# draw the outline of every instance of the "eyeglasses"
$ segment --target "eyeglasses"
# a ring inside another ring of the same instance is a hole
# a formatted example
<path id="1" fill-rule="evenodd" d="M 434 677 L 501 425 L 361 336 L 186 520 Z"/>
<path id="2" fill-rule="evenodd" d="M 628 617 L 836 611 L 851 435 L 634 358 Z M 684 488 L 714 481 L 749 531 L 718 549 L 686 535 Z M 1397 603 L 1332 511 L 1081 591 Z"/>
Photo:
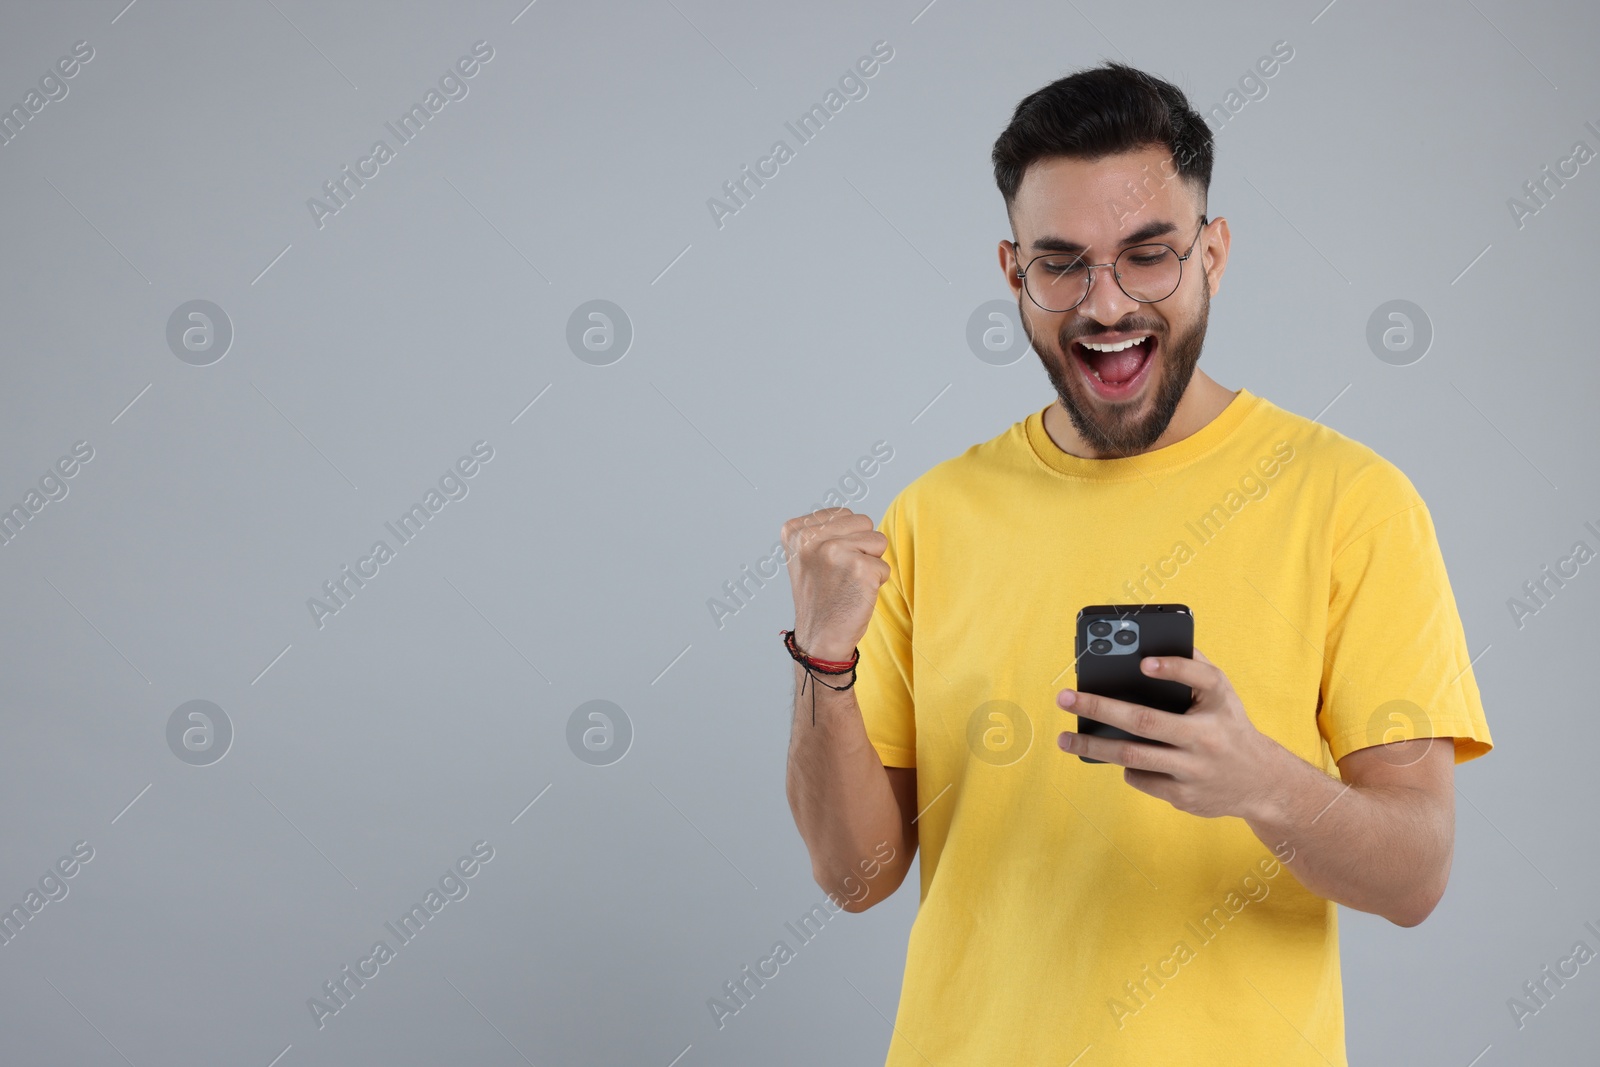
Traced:
<path id="1" fill-rule="evenodd" d="M 1151 303 L 1166 299 L 1175 291 L 1181 280 L 1183 263 L 1191 256 L 1199 236 L 1198 230 L 1189 251 L 1181 255 L 1165 243 L 1147 243 L 1127 247 L 1112 263 L 1087 264 L 1079 254 L 1052 253 L 1034 257 L 1017 275 L 1032 300 L 1045 311 L 1064 312 L 1072 310 L 1087 297 L 1096 267 L 1112 267 L 1117 284 L 1131 299 L 1143 303 Z M 1200 230 L 1209 221 L 1201 215 Z"/>

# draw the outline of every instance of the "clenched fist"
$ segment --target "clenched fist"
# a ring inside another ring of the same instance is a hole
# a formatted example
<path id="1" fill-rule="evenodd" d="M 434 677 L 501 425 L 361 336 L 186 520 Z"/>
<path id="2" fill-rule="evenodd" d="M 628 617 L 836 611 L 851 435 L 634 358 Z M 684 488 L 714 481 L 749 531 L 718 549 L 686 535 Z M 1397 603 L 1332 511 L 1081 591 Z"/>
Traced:
<path id="1" fill-rule="evenodd" d="M 889 540 L 875 529 L 870 517 L 839 507 L 821 509 L 786 521 L 781 529 L 796 612 L 795 641 L 801 651 L 815 658 L 848 661 L 869 625 L 880 586 L 890 578 L 891 568 L 882 558 Z"/>

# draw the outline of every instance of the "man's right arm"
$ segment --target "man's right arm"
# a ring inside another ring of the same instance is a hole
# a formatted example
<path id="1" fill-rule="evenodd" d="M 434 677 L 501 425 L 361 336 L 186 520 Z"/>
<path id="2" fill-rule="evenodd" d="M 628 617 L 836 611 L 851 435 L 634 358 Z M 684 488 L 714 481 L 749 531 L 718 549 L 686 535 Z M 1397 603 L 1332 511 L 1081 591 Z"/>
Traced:
<path id="1" fill-rule="evenodd" d="M 785 787 L 795 823 L 810 853 L 814 880 L 853 912 L 863 911 L 895 891 L 908 873 L 916 848 L 916 769 L 885 767 L 869 740 L 853 689 L 831 690 L 847 676 L 822 675 L 829 685 L 818 685 L 799 663 L 794 663 L 795 699 Z M 787 521 L 782 529 L 796 605 L 795 642 L 803 653 L 821 659 L 849 661 L 870 620 L 879 588 L 889 577 L 890 566 L 881 558 L 888 544 L 867 516 L 832 507 Z"/>

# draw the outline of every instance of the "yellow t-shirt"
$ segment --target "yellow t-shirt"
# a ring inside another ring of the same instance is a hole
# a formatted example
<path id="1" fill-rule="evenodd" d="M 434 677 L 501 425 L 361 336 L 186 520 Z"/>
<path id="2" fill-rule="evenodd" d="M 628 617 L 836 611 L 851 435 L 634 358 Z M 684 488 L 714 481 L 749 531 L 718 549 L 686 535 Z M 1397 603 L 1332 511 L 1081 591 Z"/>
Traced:
<path id="1" fill-rule="evenodd" d="M 856 692 L 869 738 L 886 766 L 917 767 L 921 887 L 887 1067 L 993 1067 L 997 1065 L 1346 1065 L 1335 904 L 1305 890 L 1241 818 L 1198 818 L 1126 785 L 1116 764 L 1085 764 L 1055 743 L 1077 718 L 1056 705 L 1056 692 L 1075 685 L 1074 630 L 1078 609 L 1089 604 L 1186 603 L 1194 613 L 1195 645 L 1226 673 L 1256 728 L 1335 777 L 1337 759 L 1356 749 L 1417 736 L 1453 737 L 1457 764 L 1492 748 L 1461 624 L 1428 511 L 1407 477 L 1368 447 L 1242 390 L 1215 420 L 1181 442 L 1131 458 L 1093 461 L 1063 453 L 1043 431 L 1042 410 L 921 475 L 893 499 L 880 522 L 892 571 L 861 644 Z"/>

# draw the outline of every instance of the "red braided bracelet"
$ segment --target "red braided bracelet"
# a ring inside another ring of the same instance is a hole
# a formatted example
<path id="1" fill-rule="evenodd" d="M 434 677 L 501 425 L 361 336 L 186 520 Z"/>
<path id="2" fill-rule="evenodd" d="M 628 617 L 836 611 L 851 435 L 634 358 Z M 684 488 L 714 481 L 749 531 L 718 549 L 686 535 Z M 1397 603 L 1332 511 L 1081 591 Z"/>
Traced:
<path id="1" fill-rule="evenodd" d="M 805 668 L 807 675 L 807 681 L 814 679 L 820 684 L 836 691 L 849 690 L 856 682 L 855 668 L 859 660 L 859 648 L 854 650 L 851 661 L 836 661 L 821 659 L 807 655 L 797 647 L 793 630 L 780 630 L 785 646 L 793 659 Z M 832 686 L 816 677 L 813 672 L 831 675 L 852 674 L 851 682 L 842 686 Z M 813 690 L 812 715 L 812 724 L 815 725 L 815 694 Z M 806 682 L 802 681 L 802 694 Z"/>

